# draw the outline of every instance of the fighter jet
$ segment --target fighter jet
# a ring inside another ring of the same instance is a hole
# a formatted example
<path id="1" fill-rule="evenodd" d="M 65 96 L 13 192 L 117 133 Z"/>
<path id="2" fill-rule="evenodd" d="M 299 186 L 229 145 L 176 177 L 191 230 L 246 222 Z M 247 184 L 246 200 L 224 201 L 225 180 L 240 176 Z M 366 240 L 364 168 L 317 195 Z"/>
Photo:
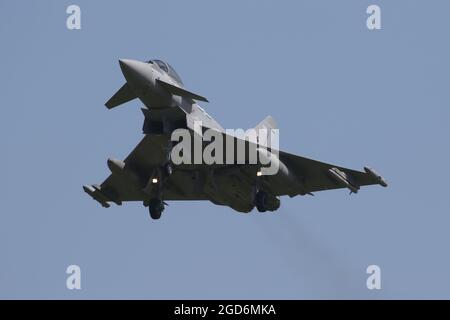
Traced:
<path id="1" fill-rule="evenodd" d="M 364 171 L 358 171 L 306 158 L 278 150 L 267 145 L 257 145 L 258 155 L 265 150 L 271 163 L 276 163 L 277 171 L 273 174 L 261 174 L 268 162 L 263 162 L 259 156 L 256 162 L 248 161 L 250 152 L 246 152 L 241 161 L 234 161 L 239 157 L 236 144 L 223 146 L 223 158 L 230 158 L 232 161 L 177 163 L 173 161 L 173 151 L 177 144 L 172 138 L 173 133 L 181 129 L 191 133 L 195 140 L 201 138 L 205 130 L 214 130 L 226 139 L 230 138 L 230 134 L 202 108 L 198 105 L 197 101 L 209 102 L 206 98 L 185 88 L 182 80 L 172 66 L 161 60 L 142 61 L 121 59 L 119 64 L 126 82 L 105 104 L 108 109 L 112 109 L 137 98 L 145 105 L 141 108 L 144 116 L 143 132 L 144 137 L 134 149 L 124 160 L 108 159 L 107 164 L 111 173 L 103 183 L 83 186 L 84 191 L 106 208 L 112 203 L 119 205 L 128 201 L 140 201 L 148 208 L 151 218 L 159 219 L 166 206 L 168 201 L 183 200 L 208 200 L 217 205 L 227 206 L 239 212 L 248 213 L 256 208 L 258 212 L 275 211 L 280 207 L 280 197 L 286 195 L 291 197 L 310 195 L 317 191 L 346 188 L 352 193 L 357 193 L 361 186 L 377 184 L 386 187 L 386 180 L 370 167 L 364 167 Z M 269 133 L 277 129 L 274 119 L 270 115 L 254 128 Z M 233 135 L 230 140 L 237 143 L 244 141 L 244 145 L 250 147 L 260 140 L 247 140 Z M 213 142 L 201 140 L 201 151 Z M 200 130 L 194 125 L 201 122 Z"/>

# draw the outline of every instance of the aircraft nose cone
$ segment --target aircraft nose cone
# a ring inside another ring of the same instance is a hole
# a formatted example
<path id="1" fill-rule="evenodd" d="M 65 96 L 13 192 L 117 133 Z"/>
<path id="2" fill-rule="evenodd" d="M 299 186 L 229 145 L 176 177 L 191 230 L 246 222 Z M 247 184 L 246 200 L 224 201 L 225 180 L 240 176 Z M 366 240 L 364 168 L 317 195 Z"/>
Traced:
<path id="1" fill-rule="evenodd" d="M 145 63 L 139 61 L 127 59 L 119 59 L 119 64 L 123 74 L 126 80 L 134 84 L 140 84 L 144 83 L 147 79 L 150 72 L 149 69 L 149 65 Z"/>
<path id="2" fill-rule="evenodd" d="M 119 59 L 119 63 L 121 68 L 123 71 L 126 70 L 133 68 L 133 64 L 134 65 L 139 61 L 128 59 Z"/>

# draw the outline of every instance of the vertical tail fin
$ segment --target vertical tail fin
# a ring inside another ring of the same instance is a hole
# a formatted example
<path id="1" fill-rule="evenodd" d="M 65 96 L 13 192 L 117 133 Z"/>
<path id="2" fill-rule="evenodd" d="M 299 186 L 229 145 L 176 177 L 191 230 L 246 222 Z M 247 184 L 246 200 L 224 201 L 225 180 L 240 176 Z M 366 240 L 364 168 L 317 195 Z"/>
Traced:
<path id="1" fill-rule="evenodd" d="M 272 129 L 278 129 L 278 127 L 276 121 L 269 115 L 263 120 L 255 127 L 256 130 L 261 129 L 266 129 L 269 131 Z"/>
<path id="2" fill-rule="evenodd" d="M 272 141 L 272 134 L 273 134 L 272 130 L 278 129 L 278 127 L 276 121 L 269 115 L 256 126 L 255 128 L 258 139 L 258 143 L 265 146 L 278 148 L 278 140 L 274 141 Z"/>

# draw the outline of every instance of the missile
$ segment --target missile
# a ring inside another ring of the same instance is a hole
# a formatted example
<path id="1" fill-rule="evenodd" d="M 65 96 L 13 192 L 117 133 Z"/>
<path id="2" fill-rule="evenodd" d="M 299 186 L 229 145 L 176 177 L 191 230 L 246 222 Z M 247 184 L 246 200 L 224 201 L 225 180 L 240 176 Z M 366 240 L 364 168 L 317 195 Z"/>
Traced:
<path id="1" fill-rule="evenodd" d="M 368 167 L 364 167 L 364 171 L 376 180 L 377 180 L 378 184 L 379 184 L 384 187 L 387 187 L 388 185 L 385 179 L 374 170 L 372 168 Z"/>
<path id="2" fill-rule="evenodd" d="M 348 188 L 351 192 L 356 193 L 358 192 L 359 188 L 355 183 L 350 182 L 351 177 L 346 174 L 346 173 L 339 170 L 339 169 L 332 167 L 334 168 L 329 169 L 328 172 L 331 177 L 332 178 L 338 183 Z"/>
<path id="3" fill-rule="evenodd" d="M 102 193 L 100 187 L 96 185 L 84 185 L 83 187 L 84 191 L 88 194 L 95 200 L 100 203 L 103 207 L 107 208 L 111 206 L 107 203 L 108 199 L 110 202 L 110 199 L 106 197 L 106 195 Z"/>

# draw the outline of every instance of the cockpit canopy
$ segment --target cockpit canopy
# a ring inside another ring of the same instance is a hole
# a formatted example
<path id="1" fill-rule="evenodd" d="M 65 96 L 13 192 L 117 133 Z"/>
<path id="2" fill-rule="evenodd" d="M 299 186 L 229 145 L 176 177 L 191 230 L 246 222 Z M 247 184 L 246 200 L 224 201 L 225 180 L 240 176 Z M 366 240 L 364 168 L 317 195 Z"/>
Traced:
<path id="1" fill-rule="evenodd" d="M 178 83 L 181 85 L 183 85 L 183 83 L 179 75 L 178 74 L 171 65 L 161 60 L 155 59 L 153 60 L 149 60 L 148 63 L 155 64 L 163 71 L 165 72 L 173 79 Z"/>

